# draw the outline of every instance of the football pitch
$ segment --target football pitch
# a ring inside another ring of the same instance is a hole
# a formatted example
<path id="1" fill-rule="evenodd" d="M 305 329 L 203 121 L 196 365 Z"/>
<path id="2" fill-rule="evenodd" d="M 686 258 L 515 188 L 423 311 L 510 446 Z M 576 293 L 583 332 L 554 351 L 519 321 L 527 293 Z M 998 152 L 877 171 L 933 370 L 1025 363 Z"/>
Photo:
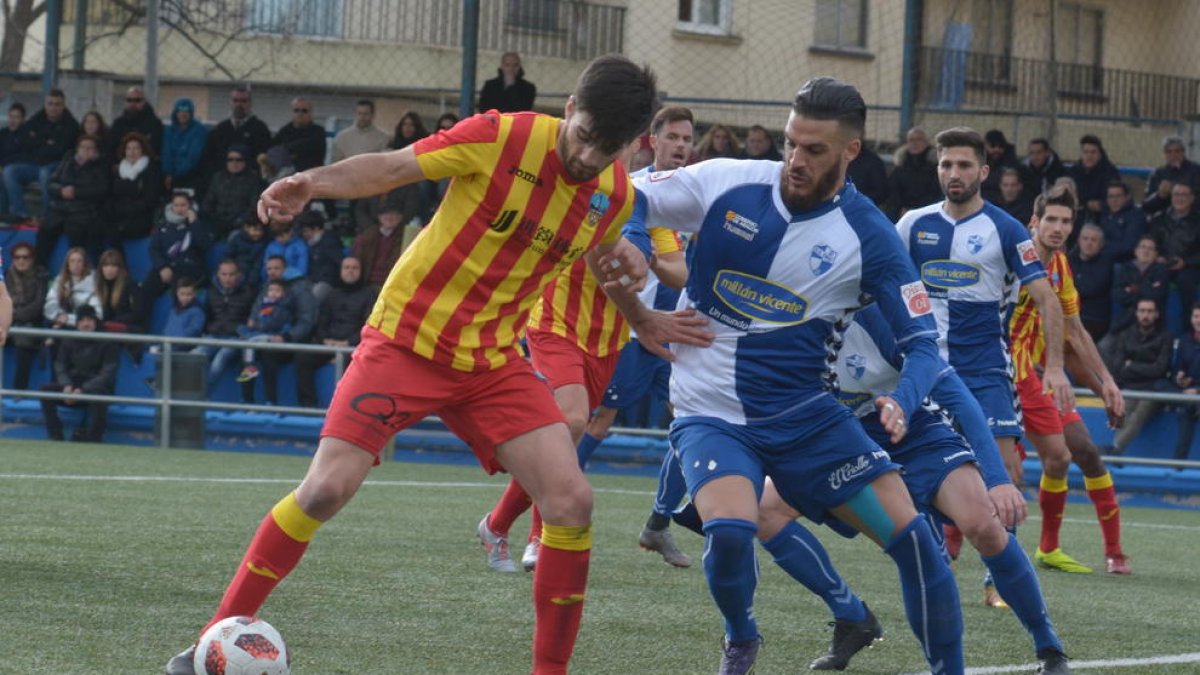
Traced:
<path id="1" fill-rule="evenodd" d="M 192 639 L 209 617 L 260 519 L 302 476 L 308 460 L 285 456 L 40 442 L 0 442 L 0 673 L 61 675 L 155 673 Z M 302 675 L 425 673 L 528 673 L 532 622 L 531 575 L 490 573 L 474 533 L 477 522 L 499 496 L 507 479 L 465 466 L 387 462 L 375 470 L 355 500 L 317 536 L 298 569 L 283 582 L 259 615 L 280 629 L 293 653 L 293 671 Z M 1126 578 L 1104 575 L 1100 535 L 1090 503 L 1070 503 L 1063 531 L 1063 550 L 1101 571 L 1088 576 L 1038 571 L 1049 607 L 1078 673 L 1200 673 L 1200 512 L 1125 507 L 1124 541 L 1136 574 Z M 695 561 L 691 569 L 673 569 L 635 545 L 655 488 L 651 478 L 592 474 L 596 490 L 595 539 L 587 604 L 572 673 L 715 673 L 723 628 L 700 569 L 701 538 L 676 528 L 676 538 Z M 856 657 L 847 673 L 923 673 L 925 665 L 905 620 L 893 564 L 866 539 L 847 540 L 817 527 L 839 569 L 885 625 L 885 640 Z M 756 673 L 799 673 L 829 645 L 828 610 L 759 552 L 761 574 L 755 610 L 765 642 Z M 964 606 L 966 658 L 974 673 L 1034 673 L 1032 646 L 1011 611 L 983 607 L 980 560 L 965 547 L 956 571 Z M 1036 501 L 1019 536 L 1027 553 L 1037 545 Z M 523 542 L 527 516 L 514 526 L 513 537 Z"/>

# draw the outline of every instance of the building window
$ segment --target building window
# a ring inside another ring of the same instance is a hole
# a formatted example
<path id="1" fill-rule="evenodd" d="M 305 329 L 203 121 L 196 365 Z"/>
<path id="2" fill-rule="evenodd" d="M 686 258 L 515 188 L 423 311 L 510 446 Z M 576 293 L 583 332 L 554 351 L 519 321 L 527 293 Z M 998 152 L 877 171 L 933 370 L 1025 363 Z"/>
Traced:
<path id="1" fill-rule="evenodd" d="M 1059 89 L 1061 93 L 1096 94 L 1103 92 L 1102 46 L 1103 34 L 1103 10 L 1072 3 L 1061 3 L 1058 12 L 1054 49 L 1059 71 Z"/>
<path id="2" fill-rule="evenodd" d="M 967 77 L 971 80 L 988 83 L 1008 83 L 1012 81 L 1013 0 L 973 0 L 972 7 L 973 38 L 971 52 L 967 67 Z"/>
<path id="3" fill-rule="evenodd" d="M 317 37 L 341 37 L 343 16 L 342 0 L 252 0 L 251 7 L 247 20 L 251 30 L 268 33 Z"/>
<path id="4" fill-rule="evenodd" d="M 510 27 L 531 30 L 546 31 L 555 31 L 560 29 L 559 19 L 561 0 L 507 0 L 506 24 Z"/>
<path id="5" fill-rule="evenodd" d="M 814 45 L 834 49 L 865 50 L 867 46 L 867 0 L 817 0 L 815 9 L 814 34 Z"/>
<path id="6" fill-rule="evenodd" d="M 689 32 L 719 35 L 731 35 L 731 6 L 732 0 L 678 0 L 678 29 Z"/>

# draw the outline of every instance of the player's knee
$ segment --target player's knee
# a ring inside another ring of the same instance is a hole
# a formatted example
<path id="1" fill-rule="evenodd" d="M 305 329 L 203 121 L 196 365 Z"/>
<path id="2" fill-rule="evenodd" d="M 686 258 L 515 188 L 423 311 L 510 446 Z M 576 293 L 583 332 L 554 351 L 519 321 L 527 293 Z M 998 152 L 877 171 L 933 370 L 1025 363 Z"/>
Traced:
<path id="1" fill-rule="evenodd" d="M 587 428 L 588 422 L 588 415 L 584 412 L 579 412 L 573 411 L 564 413 L 567 425 L 572 439 L 580 439 Z"/>
<path id="2" fill-rule="evenodd" d="M 590 522 L 593 508 L 593 495 L 591 487 L 586 480 L 580 480 L 578 485 L 569 486 L 565 485 L 552 487 L 538 498 L 538 506 L 544 520 L 552 523 L 564 525 L 583 525 Z"/>
<path id="3" fill-rule="evenodd" d="M 1043 471 L 1051 477 L 1060 478 L 1065 476 L 1069 468 L 1071 460 L 1071 455 L 1064 447 L 1047 453 L 1042 457 Z"/>
<path id="4" fill-rule="evenodd" d="M 765 499 L 760 503 L 757 522 L 758 528 L 758 538 L 763 541 L 767 541 L 772 538 L 797 517 L 796 512 L 789 507 L 780 499 L 776 495 L 776 499 Z"/>
<path id="5" fill-rule="evenodd" d="M 1007 533 L 999 521 L 989 509 L 973 509 L 966 517 L 956 519 L 956 524 L 964 536 L 979 553 L 985 556 L 997 555 L 1007 545 Z"/>
<path id="6" fill-rule="evenodd" d="M 338 512 L 354 495 L 359 484 L 354 481 L 349 481 L 335 475 L 309 476 L 297 491 L 297 501 L 305 513 L 320 520 L 326 520 Z"/>

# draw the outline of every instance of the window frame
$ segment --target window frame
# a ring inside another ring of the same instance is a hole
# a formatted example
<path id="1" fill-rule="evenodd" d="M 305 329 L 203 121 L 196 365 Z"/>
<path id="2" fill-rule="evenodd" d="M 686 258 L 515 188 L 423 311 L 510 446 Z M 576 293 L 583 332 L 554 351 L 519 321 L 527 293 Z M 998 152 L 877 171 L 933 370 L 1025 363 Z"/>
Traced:
<path id="1" fill-rule="evenodd" d="M 869 49 L 870 4 L 865 0 L 816 0 L 816 11 L 820 12 L 819 6 L 823 4 L 835 3 L 838 17 L 835 21 L 835 28 L 836 34 L 833 41 L 824 40 L 824 36 L 818 34 L 818 23 L 813 21 L 813 39 L 812 46 L 814 50 L 835 53 L 866 53 Z M 858 29 L 861 40 L 861 44 L 850 44 L 842 41 L 844 21 L 842 15 L 843 9 L 848 3 L 857 2 L 859 6 L 859 24 Z"/>
<path id="2" fill-rule="evenodd" d="M 716 0 L 718 17 L 715 24 L 696 21 L 696 4 L 706 0 L 678 0 L 677 4 L 676 23 L 675 30 L 687 33 L 718 36 L 732 36 L 732 9 L 733 0 Z M 678 18 L 685 13 L 685 5 L 688 9 L 689 19 Z"/>

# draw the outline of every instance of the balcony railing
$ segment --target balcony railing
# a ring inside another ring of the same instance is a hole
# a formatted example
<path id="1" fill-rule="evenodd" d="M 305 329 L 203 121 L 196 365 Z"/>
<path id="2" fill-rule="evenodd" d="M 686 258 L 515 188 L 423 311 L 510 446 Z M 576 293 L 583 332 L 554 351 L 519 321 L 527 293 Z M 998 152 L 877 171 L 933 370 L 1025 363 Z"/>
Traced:
<path id="1" fill-rule="evenodd" d="M 462 45 L 462 3 L 443 0 L 164 0 L 162 12 L 164 19 L 186 30 L 227 36 L 245 32 L 247 40 L 255 36 L 287 36 L 330 39 L 350 42 L 458 48 Z M 478 47 L 487 51 L 518 51 L 525 56 L 538 56 L 587 61 L 598 55 L 623 51 L 625 8 L 573 0 L 481 0 Z M 89 25 L 109 27 L 144 23 L 144 4 L 120 0 L 92 0 L 88 5 Z M 74 3 L 68 3 L 63 23 L 73 22 Z"/>
<path id="2" fill-rule="evenodd" d="M 1061 115 L 1099 116 L 1132 119 L 1183 119 L 1196 114 L 1200 108 L 1200 79 L 1062 63 L 926 47 L 920 49 L 917 105 L 936 109 L 1002 113 L 1049 113 L 1051 89 L 1056 85 L 1056 110 Z"/>

